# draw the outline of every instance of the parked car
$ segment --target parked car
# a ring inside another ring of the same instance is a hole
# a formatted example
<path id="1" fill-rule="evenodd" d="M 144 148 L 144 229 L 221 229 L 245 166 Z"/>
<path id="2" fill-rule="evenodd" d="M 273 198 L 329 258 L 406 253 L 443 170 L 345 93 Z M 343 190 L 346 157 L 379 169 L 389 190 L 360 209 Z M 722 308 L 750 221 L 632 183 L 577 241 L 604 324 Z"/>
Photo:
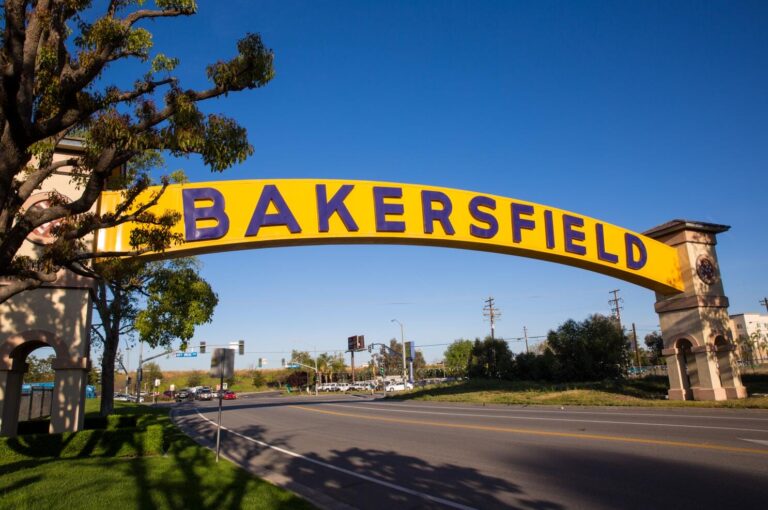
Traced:
<path id="1" fill-rule="evenodd" d="M 190 393 L 187 389 L 183 389 L 176 393 L 176 402 L 182 402 L 190 399 L 191 397 Z"/>
<path id="2" fill-rule="evenodd" d="M 237 398 L 236 394 L 234 391 L 228 390 L 226 391 L 225 391 L 222 398 L 225 400 L 233 400 Z"/>
<path id="3" fill-rule="evenodd" d="M 405 383 L 400 382 L 396 383 L 389 383 L 385 388 L 387 392 L 400 391 L 409 390 L 413 389 L 413 384 L 407 382 Z"/>
<path id="4" fill-rule="evenodd" d="M 208 401 L 212 400 L 213 396 L 212 392 L 208 389 L 207 391 L 203 389 L 204 390 L 198 390 L 195 395 L 195 399 L 203 401 Z"/>
<path id="5" fill-rule="evenodd" d="M 162 395 L 165 397 L 172 398 L 174 397 L 174 392 L 170 390 L 165 390 Z"/>

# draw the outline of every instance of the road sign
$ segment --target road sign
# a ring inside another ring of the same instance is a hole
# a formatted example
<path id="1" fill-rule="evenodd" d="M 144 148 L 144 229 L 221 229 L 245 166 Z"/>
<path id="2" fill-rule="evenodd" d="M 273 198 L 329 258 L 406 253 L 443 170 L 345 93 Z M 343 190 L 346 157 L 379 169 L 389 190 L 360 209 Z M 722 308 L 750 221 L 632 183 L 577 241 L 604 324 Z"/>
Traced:
<path id="1" fill-rule="evenodd" d="M 228 388 L 228 383 L 224 382 L 222 386 L 223 386 L 223 390 L 227 390 Z"/>
<path id="2" fill-rule="evenodd" d="M 287 368 L 293 369 L 297 369 L 300 368 L 301 365 L 300 365 L 296 363 L 289 363 L 288 365 L 287 363 Z"/>
<path id="3" fill-rule="evenodd" d="M 229 378 L 233 376 L 234 372 L 234 350 L 221 348 L 215 348 L 212 354 L 210 376 L 220 378 Z"/>
<path id="4" fill-rule="evenodd" d="M 197 357 L 198 353 L 196 352 L 177 352 L 174 356 L 178 358 Z"/>

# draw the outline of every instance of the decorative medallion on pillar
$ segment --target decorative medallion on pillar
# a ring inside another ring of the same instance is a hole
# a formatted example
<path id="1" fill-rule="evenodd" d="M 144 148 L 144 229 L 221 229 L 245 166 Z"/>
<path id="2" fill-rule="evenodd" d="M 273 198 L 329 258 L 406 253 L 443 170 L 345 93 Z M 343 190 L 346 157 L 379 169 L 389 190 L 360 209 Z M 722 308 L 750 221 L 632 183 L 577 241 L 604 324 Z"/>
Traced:
<path id="1" fill-rule="evenodd" d="M 655 308 L 660 320 L 670 383 L 669 399 L 721 400 L 746 397 L 746 390 L 742 384 L 734 355 L 733 340 L 729 325 L 728 300 L 725 295 L 715 249 L 716 235 L 728 231 L 730 226 L 683 220 L 674 220 L 643 233 L 648 236 L 676 248 L 680 258 L 681 275 L 684 285 L 684 292 L 670 295 L 657 294 Z"/>

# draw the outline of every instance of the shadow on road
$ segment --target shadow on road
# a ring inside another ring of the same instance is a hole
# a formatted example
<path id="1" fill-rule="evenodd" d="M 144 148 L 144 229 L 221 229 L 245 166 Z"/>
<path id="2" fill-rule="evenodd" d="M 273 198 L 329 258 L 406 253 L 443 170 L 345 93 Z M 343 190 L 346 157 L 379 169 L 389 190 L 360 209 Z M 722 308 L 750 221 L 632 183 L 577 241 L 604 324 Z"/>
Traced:
<path id="1" fill-rule="evenodd" d="M 329 506 L 347 505 L 352 508 L 391 510 L 395 508 L 405 509 L 454 508 L 468 507 L 482 509 L 507 508 L 557 510 L 565 508 L 554 502 L 529 497 L 521 487 L 512 481 L 486 475 L 475 469 L 452 464 L 430 464 L 419 458 L 384 450 L 352 448 L 332 451 L 322 456 L 312 453 L 301 456 L 280 452 L 275 448 L 284 448 L 290 452 L 291 436 L 263 438 L 264 429 L 256 425 L 237 429 L 237 433 L 222 431 L 222 451 L 229 458 L 259 476 L 277 478 L 281 485 L 319 503 L 325 503 Z M 188 417 L 178 417 L 185 423 L 184 428 L 201 442 L 209 446 L 214 445 L 211 425 Z M 427 495 L 449 501 L 455 505 L 447 505 L 424 496 Z"/>
<path id="2" fill-rule="evenodd" d="M 752 509 L 765 508 L 766 502 L 765 480 L 768 469 L 764 468 L 756 473 L 743 472 L 737 475 L 733 467 L 725 468 L 700 463 L 694 464 L 685 461 L 600 450 L 580 449 L 571 451 L 545 447 L 536 449 L 536 455 L 522 458 L 518 455 L 509 455 L 506 461 L 524 468 L 532 476 L 543 476 L 551 479 L 553 490 L 569 500 L 579 503 L 574 506 L 586 508 L 615 508 L 630 509 L 673 508 L 677 510 L 711 508 L 725 508 Z"/>

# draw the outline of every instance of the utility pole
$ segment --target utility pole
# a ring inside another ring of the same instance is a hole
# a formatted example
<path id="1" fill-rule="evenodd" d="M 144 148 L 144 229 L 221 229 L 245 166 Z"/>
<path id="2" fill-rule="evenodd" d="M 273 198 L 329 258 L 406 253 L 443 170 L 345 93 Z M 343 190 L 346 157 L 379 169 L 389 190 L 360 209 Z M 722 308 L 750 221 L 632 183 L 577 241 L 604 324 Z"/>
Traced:
<path id="1" fill-rule="evenodd" d="M 608 302 L 611 307 L 612 316 L 617 320 L 619 328 L 623 335 L 623 328 L 621 320 L 620 310 L 624 308 L 619 304 L 623 302 L 623 298 L 618 297 L 619 289 L 616 289 L 608 292 L 613 294 L 614 298 L 609 300 Z"/>
<path id="2" fill-rule="evenodd" d="M 501 315 L 501 311 L 495 307 L 494 297 L 490 297 L 484 301 L 486 305 L 483 308 L 483 315 L 489 319 L 491 327 L 491 339 L 495 339 L 495 322 Z"/>
<path id="3" fill-rule="evenodd" d="M 528 338 L 527 328 L 528 327 L 524 326 L 524 337 L 525 341 L 526 353 L 529 353 Z"/>
<path id="4" fill-rule="evenodd" d="M 765 306 L 767 313 L 768 311 L 768 297 L 766 297 L 759 303 L 761 304 L 764 306 Z"/>
<path id="5" fill-rule="evenodd" d="M 641 366 L 640 359 L 638 344 L 636 328 L 634 321 L 632 324 L 633 334 L 634 352 L 635 350 L 636 363 L 638 368 Z"/>

